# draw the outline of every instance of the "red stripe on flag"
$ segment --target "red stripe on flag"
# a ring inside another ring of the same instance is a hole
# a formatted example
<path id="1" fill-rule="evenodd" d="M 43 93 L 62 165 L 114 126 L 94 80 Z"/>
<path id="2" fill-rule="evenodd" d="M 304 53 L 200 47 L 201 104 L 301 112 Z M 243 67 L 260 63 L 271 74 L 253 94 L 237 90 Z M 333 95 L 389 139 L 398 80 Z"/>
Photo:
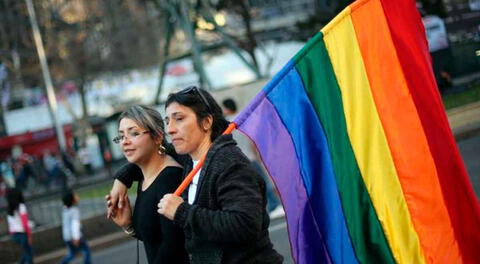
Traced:
<path id="1" fill-rule="evenodd" d="M 382 4 L 390 29 L 396 50 L 422 123 L 437 169 L 446 205 L 453 223 L 455 234 L 458 240 L 464 263 L 473 263 L 480 259 L 480 251 L 478 247 L 480 243 L 480 208 L 470 183 L 448 123 L 443 105 L 437 88 L 432 69 L 431 60 L 425 36 L 425 31 L 419 15 L 415 5 L 415 1 L 400 1 L 382 0 Z"/>

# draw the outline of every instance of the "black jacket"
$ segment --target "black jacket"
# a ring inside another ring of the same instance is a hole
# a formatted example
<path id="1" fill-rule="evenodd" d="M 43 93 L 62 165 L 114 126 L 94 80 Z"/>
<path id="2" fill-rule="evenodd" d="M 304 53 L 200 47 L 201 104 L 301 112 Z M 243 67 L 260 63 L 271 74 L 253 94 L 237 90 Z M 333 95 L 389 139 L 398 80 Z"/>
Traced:
<path id="1" fill-rule="evenodd" d="M 186 248 L 191 257 L 191 263 L 282 263 L 284 258 L 274 250 L 268 234 L 269 219 L 266 209 L 265 184 L 262 178 L 251 165 L 249 161 L 237 146 L 231 135 L 224 135 L 216 139 L 209 150 L 204 164 L 201 171 L 195 200 L 192 205 L 185 202 L 179 206 L 175 215 L 174 223 L 182 227 L 185 233 Z M 133 176 L 129 173 L 117 178 L 126 184 L 130 184 Z M 193 163 L 188 162 L 184 164 L 186 173 L 190 171 Z M 187 189 L 184 193 L 185 201 L 188 191 Z"/>

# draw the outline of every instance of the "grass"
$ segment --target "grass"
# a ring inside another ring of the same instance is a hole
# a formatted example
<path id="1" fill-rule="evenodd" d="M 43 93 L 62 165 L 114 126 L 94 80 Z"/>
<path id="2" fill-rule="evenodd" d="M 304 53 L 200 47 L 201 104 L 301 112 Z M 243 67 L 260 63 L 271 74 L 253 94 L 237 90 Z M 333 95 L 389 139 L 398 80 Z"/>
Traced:
<path id="1" fill-rule="evenodd" d="M 470 84 L 465 88 L 459 91 L 444 93 L 442 97 L 446 110 L 450 109 L 471 103 L 475 102 L 480 101 L 480 81 L 477 81 Z"/>
<path id="2" fill-rule="evenodd" d="M 77 191 L 76 191 L 80 198 L 83 199 L 102 198 L 106 197 L 104 196 L 109 193 L 113 182 L 109 181 L 98 185 L 87 188 L 81 189 Z M 137 182 L 134 182 L 132 186 L 129 190 L 129 195 L 136 195 L 137 186 Z"/>

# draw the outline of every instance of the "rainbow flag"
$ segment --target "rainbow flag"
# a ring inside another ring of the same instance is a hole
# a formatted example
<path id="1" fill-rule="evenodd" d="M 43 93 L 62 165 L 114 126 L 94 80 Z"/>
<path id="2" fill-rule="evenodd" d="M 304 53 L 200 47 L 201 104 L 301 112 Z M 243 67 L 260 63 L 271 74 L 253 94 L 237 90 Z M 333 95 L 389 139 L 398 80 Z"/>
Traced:
<path id="1" fill-rule="evenodd" d="M 471 263 L 480 261 L 480 207 L 469 182 L 468 177 L 451 132 L 433 75 L 424 29 L 414 1 L 400 0 L 360 0 L 351 4 L 309 41 L 306 45 L 267 85 L 235 120 L 239 129 L 253 140 L 280 193 L 285 209 L 293 258 L 298 263 Z"/>

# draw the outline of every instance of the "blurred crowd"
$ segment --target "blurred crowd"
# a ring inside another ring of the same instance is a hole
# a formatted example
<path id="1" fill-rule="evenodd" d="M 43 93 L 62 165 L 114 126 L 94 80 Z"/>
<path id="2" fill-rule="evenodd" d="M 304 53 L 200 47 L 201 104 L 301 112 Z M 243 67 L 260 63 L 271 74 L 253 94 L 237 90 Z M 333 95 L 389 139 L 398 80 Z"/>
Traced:
<path id="1" fill-rule="evenodd" d="M 91 172 L 91 167 L 88 160 L 88 152 L 80 150 L 76 153 L 72 151 L 53 153 L 47 150 L 39 157 L 24 153 L 15 158 L 10 156 L 0 162 L 0 197 L 4 197 L 6 188 L 11 188 L 15 187 L 28 194 L 34 194 L 57 188 L 64 189 L 68 183 L 75 180 L 77 175 L 84 171 Z"/>

